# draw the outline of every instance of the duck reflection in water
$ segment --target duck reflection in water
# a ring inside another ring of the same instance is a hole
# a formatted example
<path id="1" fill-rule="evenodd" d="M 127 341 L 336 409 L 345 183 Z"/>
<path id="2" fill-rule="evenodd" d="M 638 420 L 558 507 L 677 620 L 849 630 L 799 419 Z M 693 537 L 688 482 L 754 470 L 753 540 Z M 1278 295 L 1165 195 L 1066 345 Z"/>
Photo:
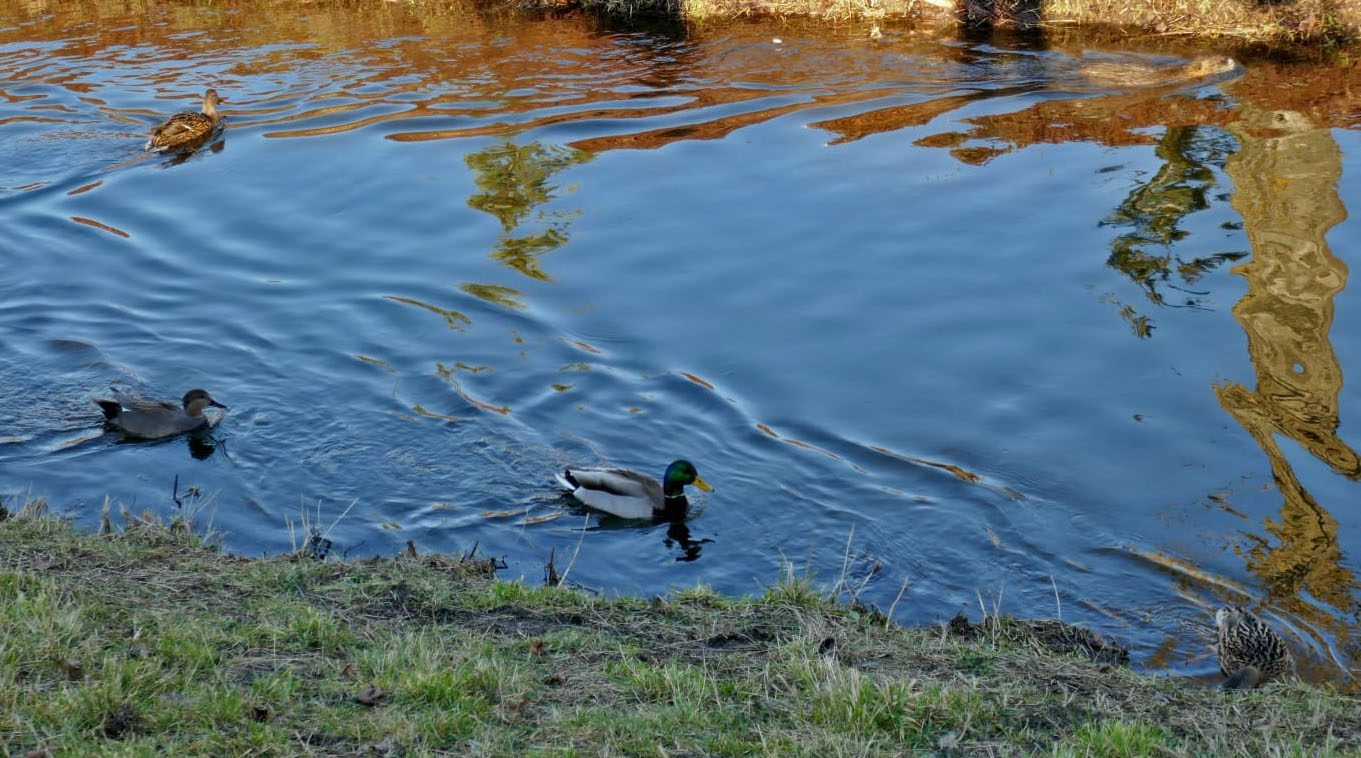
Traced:
<path id="1" fill-rule="evenodd" d="M 703 544 L 714 541 L 708 537 L 697 540 L 692 539 L 689 528 L 682 518 L 671 522 L 667 531 L 667 537 L 664 543 L 668 548 L 673 546 L 673 542 L 679 548 L 680 553 L 676 558 L 676 562 L 689 562 L 697 560 L 700 556 Z"/>
<path id="2" fill-rule="evenodd" d="M 208 432 L 201 432 L 197 433 L 191 433 L 187 438 L 188 446 L 192 457 L 198 460 L 205 460 L 209 458 L 216 452 L 218 445 L 217 441 Z"/>
<path id="3" fill-rule="evenodd" d="M 171 157 L 162 164 L 166 167 L 179 165 L 203 152 L 198 146 L 191 146 L 182 148 L 165 150 Z M 207 150 L 214 153 L 221 152 L 225 146 L 225 140 L 219 139 L 208 146 Z"/>

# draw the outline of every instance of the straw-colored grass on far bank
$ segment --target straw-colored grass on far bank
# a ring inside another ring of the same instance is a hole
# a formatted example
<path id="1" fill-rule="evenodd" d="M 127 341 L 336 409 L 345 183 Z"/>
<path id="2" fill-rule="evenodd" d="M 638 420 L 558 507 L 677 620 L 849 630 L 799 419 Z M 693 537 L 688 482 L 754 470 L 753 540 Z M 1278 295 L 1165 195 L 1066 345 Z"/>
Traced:
<path id="1" fill-rule="evenodd" d="M 496 579 L 492 563 L 476 557 L 410 556 L 344 562 L 289 556 L 247 561 L 207 547 L 181 525 L 134 519 L 114 534 L 85 534 L 33 503 L 0 521 L 0 750 L 11 756 L 895 756 L 1342 756 L 1361 744 L 1361 707 L 1345 695 L 1299 684 L 1274 684 L 1261 691 L 1229 693 L 1136 674 L 1122 666 L 1051 651 L 1039 626 L 1005 619 L 919 628 L 899 628 L 872 611 L 836 605 L 806 581 L 785 579 L 756 599 L 728 599 L 698 587 L 664 599 L 613 598 Z M 1063 636 L 1091 645 L 1093 638 L 1070 628 Z"/>
<path id="2" fill-rule="evenodd" d="M 806 17 L 838 21 L 910 18 L 980 27 L 1026 28 L 1072 26 L 1122 27 L 1133 33 L 1204 38 L 1231 38 L 1251 43 L 1284 44 L 1343 43 L 1361 36 L 1361 0 L 1083 0 L 527 0 L 531 4 L 562 5 L 576 4 L 613 13 L 664 13 L 695 21 L 753 16 Z"/>
<path id="3" fill-rule="evenodd" d="M 1047 23 L 1088 25 L 1105 24 L 1125 25 L 1161 35 L 1196 37 L 1228 37 L 1267 43 L 1335 43 L 1355 40 L 1361 32 L 1361 0 L 1045 0 L 1039 17 Z"/>

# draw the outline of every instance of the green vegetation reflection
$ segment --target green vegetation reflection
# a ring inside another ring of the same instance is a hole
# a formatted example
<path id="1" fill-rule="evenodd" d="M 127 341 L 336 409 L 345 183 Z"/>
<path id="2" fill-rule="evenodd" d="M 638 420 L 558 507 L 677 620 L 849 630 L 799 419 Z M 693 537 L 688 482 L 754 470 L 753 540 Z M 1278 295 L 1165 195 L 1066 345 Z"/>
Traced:
<path id="1" fill-rule="evenodd" d="M 466 157 L 465 162 L 474 173 L 479 192 L 468 199 L 468 206 L 495 216 L 503 229 L 492 258 L 534 279 L 551 282 L 551 277 L 540 268 L 539 257 L 560 247 L 567 242 L 570 223 L 581 210 L 545 212 L 540 207 L 557 198 L 560 186 L 552 181 L 554 175 L 570 167 L 586 163 L 594 157 L 593 153 L 562 146 L 546 145 L 537 141 L 522 146 L 506 139 Z M 532 215 L 536 228 L 527 228 Z"/>
<path id="2" fill-rule="evenodd" d="M 1124 274 L 1144 291 L 1147 299 L 1157 306 L 1204 308 L 1202 298 L 1208 293 L 1192 289 L 1202 276 L 1226 263 L 1245 258 L 1245 252 L 1227 252 L 1185 260 L 1173 251 L 1173 245 L 1190 234 L 1180 225 L 1189 214 L 1209 208 L 1208 194 L 1216 186 L 1212 165 L 1223 165 L 1224 159 L 1236 149 L 1236 142 L 1219 130 L 1196 127 L 1169 127 L 1159 142 L 1155 152 L 1165 163 L 1147 182 L 1132 190 L 1124 201 L 1101 223 L 1129 229 L 1111 242 L 1112 252 L 1106 263 Z M 1154 327 L 1152 319 L 1131 305 L 1117 302 L 1121 316 L 1130 324 L 1132 332 L 1139 338 L 1151 337 Z M 1177 290 L 1175 297 L 1166 290 Z"/>

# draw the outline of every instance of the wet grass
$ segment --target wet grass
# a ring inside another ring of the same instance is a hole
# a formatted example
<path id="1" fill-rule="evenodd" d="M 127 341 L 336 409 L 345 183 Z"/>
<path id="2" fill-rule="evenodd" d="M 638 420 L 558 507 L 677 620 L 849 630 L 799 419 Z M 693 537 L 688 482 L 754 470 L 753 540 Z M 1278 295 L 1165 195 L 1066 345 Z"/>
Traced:
<path id="1" fill-rule="evenodd" d="M 497 581 L 493 563 L 473 557 L 410 556 L 341 563 L 289 555 L 253 561 L 215 551 L 181 525 L 133 519 L 117 534 L 82 534 L 34 503 L 0 522 L 0 747 L 9 755 L 131 756 L 458 755 L 835 756 L 839 755 L 1242 756 L 1346 756 L 1361 739 L 1361 711 L 1355 698 L 1292 683 L 1233 694 L 1140 675 L 1116 664 L 1096 636 L 1057 623 L 991 619 L 973 626 L 959 619 L 945 627 L 901 628 L 871 610 L 834 604 L 808 582 L 786 578 L 755 599 L 728 599 L 698 587 L 663 599 L 601 598 L 571 590 Z"/>

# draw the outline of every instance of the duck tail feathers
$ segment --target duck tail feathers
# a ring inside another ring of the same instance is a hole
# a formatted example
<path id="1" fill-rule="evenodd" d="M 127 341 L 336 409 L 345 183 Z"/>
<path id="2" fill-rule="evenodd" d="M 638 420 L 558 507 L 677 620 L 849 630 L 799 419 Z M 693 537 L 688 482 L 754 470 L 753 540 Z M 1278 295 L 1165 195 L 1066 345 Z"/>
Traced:
<path id="1" fill-rule="evenodd" d="M 1255 666 L 1248 665 L 1227 676 L 1222 686 L 1224 690 L 1243 689 L 1252 689 L 1259 685 L 1264 679 L 1263 672 Z"/>
<path id="2" fill-rule="evenodd" d="M 105 399 L 95 399 L 94 401 L 102 410 L 105 416 L 106 420 L 111 420 L 117 417 L 121 411 L 121 404 L 116 401 Z"/>
<path id="3" fill-rule="evenodd" d="M 580 487 L 580 485 L 573 476 L 570 469 L 564 469 L 562 473 L 555 474 L 555 478 L 560 485 L 567 490 L 574 491 Z"/>

